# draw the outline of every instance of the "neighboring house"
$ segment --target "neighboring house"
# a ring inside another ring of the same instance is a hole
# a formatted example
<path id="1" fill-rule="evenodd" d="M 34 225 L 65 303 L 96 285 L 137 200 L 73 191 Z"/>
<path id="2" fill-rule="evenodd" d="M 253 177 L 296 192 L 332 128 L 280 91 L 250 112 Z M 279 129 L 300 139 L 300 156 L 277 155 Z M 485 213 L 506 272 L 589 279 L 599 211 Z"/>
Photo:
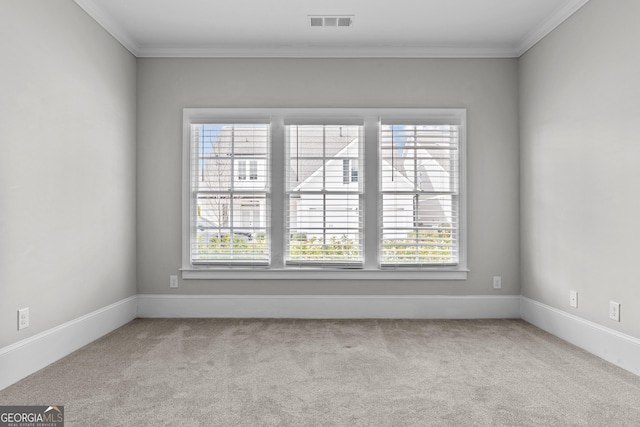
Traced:
<path id="1" fill-rule="evenodd" d="M 441 150 L 432 138 L 427 144 L 409 137 L 400 148 L 394 151 L 399 155 L 391 159 L 383 157 L 383 168 L 388 167 L 392 170 L 389 172 L 383 171 L 382 177 L 394 176 L 392 180 L 388 179 L 382 184 L 382 190 L 408 191 L 417 193 L 410 195 L 411 201 L 407 197 L 391 196 L 386 197 L 398 197 L 397 201 L 389 203 L 410 213 L 401 216 L 411 223 L 410 227 L 437 227 L 443 224 L 452 224 L 452 209 L 450 196 L 446 193 L 452 192 L 456 184 L 452 180 L 448 171 L 450 159 L 441 157 L 443 153 L 449 154 L 449 150 Z M 391 164 L 395 165 L 391 169 Z"/>
<path id="2" fill-rule="evenodd" d="M 308 236 L 320 237 L 320 232 L 304 232 L 312 229 L 324 219 L 326 229 L 335 230 L 335 234 L 343 233 L 350 239 L 354 239 L 361 208 L 357 195 L 335 196 L 326 200 L 326 209 L 320 210 L 321 196 L 307 193 L 324 189 L 328 191 L 357 191 L 362 175 L 358 169 L 358 160 L 347 158 L 357 156 L 358 138 L 353 138 L 339 151 L 335 153 L 334 158 L 320 165 L 292 190 L 301 192 L 295 207 L 294 214 L 290 219 L 293 229 L 297 229 Z M 381 164 L 383 180 L 382 190 L 409 193 L 418 191 L 435 192 L 447 192 L 452 188 L 453 184 L 445 167 L 448 159 L 439 158 L 431 151 L 440 151 L 431 138 L 428 145 L 409 138 L 395 149 L 389 159 L 383 156 Z M 384 199 L 382 220 L 384 229 L 394 229 L 398 232 L 386 233 L 385 238 L 405 238 L 417 227 L 438 227 L 442 224 L 452 222 L 451 202 L 449 196 L 429 194 L 385 194 Z"/>
<path id="3" fill-rule="evenodd" d="M 205 134 L 195 136 L 199 143 L 201 164 L 199 170 L 197 190 L 201 192 L 198 196 L 198 229 L 208 238 L 226 234 L 232 230 L 234 236 L 249 240 L 258 233 L 266 231 L 266 200 L 265 193 L 267 185 L 267 138 L 268 128 L 264 126 L 233 125 L 235 126 L 204 126 L 197 131 Z"/>
<path id="4" fill-rule="evenodd" d="M 352 137 L 338 141 L 334 138 L 324 143 L 332 147 L 334 151 L 339 148 L 327 161 L 321 162 L 312 169 L 306 169 L 306 177 L 291 189 L 291 194 L 299 193 L 292 198 L 289 213 L 290 228 L 293 234 L 303 234 L 307 237 L 320 237 L 327 232 L 338 239 L 343 235 L 350 239 L 357 240 L 357 233 L 362 206 L 358 192 L 362 186 L 358 158 L 358 137 Z M 327 231 L 324 233 L 318 229 L 319 225 Z M 342 192 L 351 192 L 351 194 L 339 194 Z M 328 193 L 323 195 L 323 189 Z"/>
<path id="5" fill-rule="evenodd" d="M 266 128 L 239 125 L 220 127 L 196 138 L 203 141 L 198 190 L 208 192 L 198 196 L 198 228 L 201 235 L 210 238 L 232 231 L 236 237 L 251 240 L 257 233 L 266 232 L 267 220 L 266 192 L 268 172 Z M 287 177 L 289 191 L 288 226 L 291 234 L 320 237 L 324 233 L 355 239 L 362 207 L 358 193 L 363 184 L 359 161 L 358 135 L 341 128 L 339 133 L 325 135 L 321 151 L 312 142 L 298 137 L 300 143 L 288 147 L 289 169 Z M 383 227 L 397 231 L 385 234 L 385 238 L 405 238 L 416 227 L 437 227 L 443 223 L 451 223 L 451 207 L 449 197 L 430 194 L 408 194 L 417 190 L 432 191 L 446 191 L 452 187 L 446 168 L 448 159 L 439 158 L 434 149 L 433 139 L 427 144 L 407 138 L 403 143 L 382 154 L 382 191 L 394 191 L 407 194 L 385 194 L 383 206 Z M 331 195 L 322 195 L 323 190 Z"/>

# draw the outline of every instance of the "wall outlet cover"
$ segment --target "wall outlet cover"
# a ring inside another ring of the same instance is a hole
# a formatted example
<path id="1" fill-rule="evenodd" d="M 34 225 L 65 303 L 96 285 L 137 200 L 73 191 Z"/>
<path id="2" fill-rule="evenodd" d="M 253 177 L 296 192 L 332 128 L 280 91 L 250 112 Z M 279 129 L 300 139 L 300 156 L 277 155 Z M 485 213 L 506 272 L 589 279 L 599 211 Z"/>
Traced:
<path id="1" fill-rule="evenodd" d="M 176 275 L 170 275 L 170 280 L 169 282 L 170 288 L 178 288 L 178 276 Z"/>
<path id="2" fill-rule="evenodd" d="M 615 321 L 620 322 L 620 303 L 614 302 L 615 301 L 610 301 L 609 311 L 609 315 L 610 319 Z"/>
<path id="3" fill-rule="evenodd" d="M 571 307 L 576 308 L 578 307 L 578 295 L 577 291 L 570 290 L 570 299 L 569 303 Z"/>
<path id="4" fill-rule="evenodd" d="M 19 310 L 18 311 L 18 330 L 21 330 L 26 328 L 29 327 L 30 320 L 29 317 L 29 308 L 24 308 Z"/>

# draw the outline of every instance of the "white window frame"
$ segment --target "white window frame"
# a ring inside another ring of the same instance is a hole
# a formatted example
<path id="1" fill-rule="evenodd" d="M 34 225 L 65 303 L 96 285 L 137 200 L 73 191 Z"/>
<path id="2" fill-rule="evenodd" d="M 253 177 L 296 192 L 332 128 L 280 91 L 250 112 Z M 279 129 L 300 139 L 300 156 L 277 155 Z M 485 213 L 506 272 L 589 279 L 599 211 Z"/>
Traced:
<path id="1" fill-rule="evenodd" d="M 466 109 L 460 108 L 433 109 L 405 108 L 400 109 L 374 108 L 184 108 L 183 113 L 183 145 L 182 248 L 182 279 L 347 279 L 370 280 L 463 280 L 467 278 L 467 274 L 466 139 Z M 380 123 L 382 117 L 406 122 L 430 120 L 456 121 L 459 125 L 459 187 L 459 261 L 457 265 L 413 268 L 382 269 L 379 264 L 379 189 Z M 271 171 L 270 215 L 271 221 L 269 228 L 271 246 L 271 262 L 269 266 L 241 267 L 208 265 L 204 266 L 191 264 L 190 257 L 191 216 L 190 159 L 191 135 L 190 130 L 192 123 L 254 123 L 265 122 L 271 124 L 271 144 L 267 170 Z M 358 179 L 363 181 L 365 195 L 364 204 L 365 256 L 363 269 L 351 269 L 286 266 L 284 260 L 285 172 L 285 121 L 309 124 L 328 124 L 338 122 L 342 124 L 364 124 L 364 165 L 358 165 Z"/>

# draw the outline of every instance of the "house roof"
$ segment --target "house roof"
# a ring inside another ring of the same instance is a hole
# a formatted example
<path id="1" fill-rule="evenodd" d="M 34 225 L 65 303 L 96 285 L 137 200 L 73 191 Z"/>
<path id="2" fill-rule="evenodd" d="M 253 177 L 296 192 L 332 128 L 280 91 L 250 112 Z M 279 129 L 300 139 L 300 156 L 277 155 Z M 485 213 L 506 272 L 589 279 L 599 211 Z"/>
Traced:
<path id="1" fill-rule="evenodd" d="M 348 146 L 358 139 L 358 131 L 356 126 L 335 126 L 330 127 L 326 127 L 322 135 L 311 133 L 301 135 L 299 131 L 296 127 L 289 128 L 290 132 L 289 139 L 289 157 L 291 158 L 289 174 L 289 185 L 291 189 L 299 186 L 323 167 L 323 160 L 316 157 L 331 158 L 344 155 Z M 317 159 L 309 159 L 309 157 L 314 157 Z M 324 141 L 324 148 L 321 142 Z"/>
<path id="2" fill-rule="evenodd" d="M 337 162 L 341 162 L 341 158 L 354 156 L 350 153 L 357 153 L 358 147 L 358 142 L 359 138 L 355 137 L 348 143 L 341 148 L 340 151 L 331 154 L 331 159 L 325 162 L 320 161 L 317 168 L 312 171 L 311 168 L 307 168 L 305 172 L 312 172 L 303 180 L 298 182 L 298 184 L 294 187 L 294 191 L 298 191 L 302 190 L 314 180 L 320 176 L 327 167 L 332 166 Z M 342 145 L 342 141 L 333 141 L 331 149 L 332 152 L 340 146 L 338 145 Z M 327 157 L 329 157 L 329 150 L 327 150 Z M 339 167 L 342 171 L 342 166 L 340 163 Z"/>

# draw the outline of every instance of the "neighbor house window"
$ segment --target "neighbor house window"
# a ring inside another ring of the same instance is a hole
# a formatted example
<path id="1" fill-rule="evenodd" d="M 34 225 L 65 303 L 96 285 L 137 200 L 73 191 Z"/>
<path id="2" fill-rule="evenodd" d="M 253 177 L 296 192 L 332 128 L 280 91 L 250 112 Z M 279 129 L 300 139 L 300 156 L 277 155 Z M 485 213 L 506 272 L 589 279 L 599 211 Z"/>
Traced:
<path id="1" fill-rule="evenodd" d="M 353 278 L 394 280 L 409 279 L 466 279 L 465 162 L 465 109 L 184 109 L 185 143 L 183 242 L 183 277 L 188 278 Z"/>
<path id="2" fill-rule="evenodd" d="M 252 180 L 258 180 L 258 161 L 256 160 L 251 160 L 250 162 L 250 166 L 249 179 Z"/>
<path id="3" fill-rule="evenodd" d="M 352 182 L 358 182 L 358 159 L 343 159 L 343 184 L 349 184 Z"/>
<path id="4" fill-rule="evenodd" d="M 247 176 L 246 169 L 246 160 L 240 160 L 237 162 L 238 166 L 238 179 L 241 180 L 246 180 Z"/>

